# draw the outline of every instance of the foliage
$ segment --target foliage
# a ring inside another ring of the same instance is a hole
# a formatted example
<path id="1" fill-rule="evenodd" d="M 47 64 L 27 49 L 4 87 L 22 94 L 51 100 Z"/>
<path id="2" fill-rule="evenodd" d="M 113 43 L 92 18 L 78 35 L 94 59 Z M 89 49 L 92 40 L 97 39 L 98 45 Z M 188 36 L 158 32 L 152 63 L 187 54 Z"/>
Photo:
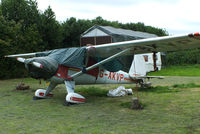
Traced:
<path id="1" fill-rule="evenodd" d="M 22 30 L 24 30 L 31 25 L 37 23 L 38 25 L 39 21 L 38 19 L 39 17 L 39 10 L 37 8 L 37 2 L 32 0 L 2 0 L 2 4 L 1 9 L 3 15 L 6 20 L 13 20 L 17 23 L 21 22 L 22 26 Z"/>
<path id="2" fill-rule="evenodd" d="M 16 60 L 8 59 L 10 60 L 5 60 L 4 55 L 5 55 L 9 54 L 14 53 L 18 50 L 16 46 L 18 39 L 20 31 L 21 25 L 19 24 L 17 24 L 13 21 L 7 21 L 3 18 L 5 17 L 0 16 L 0 28 L 1 32 L 0 33 L 0 69 L 1 69 L 0 73 L 0 77 L 3 78 L 9 78 L 12 74 L 12 76 L 14 75 L 9 72 L 15 72 L 15 74 L 17 74 L 21 72 L 21 69 L 15 69 L 21 66 L 16 65 Z M 10 71 L 11 70 L 13 71 Z"/>
<path id="3" fill-rule="evenodd" d="M 43 50 L 49 50 L 62 47 L 61 46 L 61 43 L 63 39 L 62 35 L 62 31 L 61 26 L 55 18 L 55 14 L 52 10 L 50 6 L 49 6 L 40 17 L 40 24 L 38 24 L 38 28 L 40 33 L 40 35 L 42 38 L 42 43 L 39 45 L 43 46 Z"/>
<path id="4" fill-rule="evenodd" d="M 183 51 L 175 52 L 171 52 L 167 53 L 165 58 L 164 59 L 165 61 L 164 62 L 166 66 L 173 65 L 177 65 L 192 64 L 200 64 L 200 49 L 195 48 L 197 49 L 192 49 Z"/>
<path id="5" fill-rule="evenodd" d="M 3 0 L 0 7 L 0 11 L 2 12 L 2 16 L 0 16 L 0 31 L 1 29 L 0 36 L 0 68 L 1 70 L 0 75 L 0 79 L 5 79 L 9 78 L 22 77 L 24 76 L 24 65 L 18 63 L 13 59 L 5 59 L 4 56 L 6 55 L 20 53 L 26 53 L 31 52 L 42 51 L 48 49 L 58 48 L 60 43 L 62 39 L 57 36 L 61 36 L 60 24 L 55 20 L 55 15 L 49 7 L 42 15 L 38 10 L 36 1 L 29 0 Z M 51 45 L 46 44 L 47 41 Z"/>
<path id="6" fill-rule="evenodd" d="M 72 17 L 68 19 L 62 24 L 63 34 L 63 38 L 64 36 L 62 47 L 79 47 L 80 45 L 79 41 L 80 39 L 80 35 L 86 30 L 92 26 L 92 25 L 91 21 L 87 20 L 77 20 L 76 18 Z"/>

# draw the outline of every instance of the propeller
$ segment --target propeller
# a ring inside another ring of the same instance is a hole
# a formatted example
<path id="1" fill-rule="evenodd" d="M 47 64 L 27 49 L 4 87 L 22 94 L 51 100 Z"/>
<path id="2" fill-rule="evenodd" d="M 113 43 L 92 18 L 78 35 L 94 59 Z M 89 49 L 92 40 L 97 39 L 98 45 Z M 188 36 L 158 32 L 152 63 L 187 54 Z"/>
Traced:
<path id="1" fill-rule="evenodd" d="M 32 62 L 31 64 L 36 67 L 39 68 L 43 68 L 43 65 L 40 63 L 36 62 Z M 19 57 L 15 59 L 18 59 L 16 60 L 20 62 L 25 63 L 25 60 L 27 59 Z"/>
<path id="2" fill-rule="evenodd" d="M 17 57 L 17 59 L 16 57 L 17 61 L 24 63 L 25 62 L 25 58 Z"/>

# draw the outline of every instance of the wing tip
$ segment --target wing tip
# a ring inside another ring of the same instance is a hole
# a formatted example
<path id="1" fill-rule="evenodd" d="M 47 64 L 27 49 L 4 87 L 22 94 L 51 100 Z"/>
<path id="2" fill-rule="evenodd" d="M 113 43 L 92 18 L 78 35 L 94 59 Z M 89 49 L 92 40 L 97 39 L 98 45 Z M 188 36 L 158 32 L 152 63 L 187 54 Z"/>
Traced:
<path id="1" fill-rule="evenodd" d="M 198 32 L 194 33 L 188 34 L 189 37 L 193 37 L 200 36 L 200 33 Z"/>

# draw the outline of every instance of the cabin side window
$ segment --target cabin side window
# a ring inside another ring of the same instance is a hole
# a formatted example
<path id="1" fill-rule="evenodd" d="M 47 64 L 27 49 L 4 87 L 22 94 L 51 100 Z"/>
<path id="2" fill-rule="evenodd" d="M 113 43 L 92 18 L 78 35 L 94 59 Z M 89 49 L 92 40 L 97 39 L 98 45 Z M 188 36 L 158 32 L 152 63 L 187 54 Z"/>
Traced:
<path id="1" fill-rule="evenodd" d="M 148 62 L 148 55 L 144 55 L 143 57 L 144 57 L 145 62 Z"/>

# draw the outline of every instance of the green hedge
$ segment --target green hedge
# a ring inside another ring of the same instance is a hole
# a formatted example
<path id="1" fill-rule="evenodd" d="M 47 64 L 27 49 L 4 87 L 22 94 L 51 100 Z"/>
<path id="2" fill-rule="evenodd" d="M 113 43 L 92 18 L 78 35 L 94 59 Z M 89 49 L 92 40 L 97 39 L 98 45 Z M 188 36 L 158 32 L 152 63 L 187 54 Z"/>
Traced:
<path id="1" fill-rule="evenodd" d="M 176 52 L 172 52 L 166 53 L 165 58 L 164 56 L 163 62 L 166 66 L 173 65 L 177 65 L 192 64 L 200 64 L 200 49 L 190 49 L 192 50 L 180 51 Z"/>

